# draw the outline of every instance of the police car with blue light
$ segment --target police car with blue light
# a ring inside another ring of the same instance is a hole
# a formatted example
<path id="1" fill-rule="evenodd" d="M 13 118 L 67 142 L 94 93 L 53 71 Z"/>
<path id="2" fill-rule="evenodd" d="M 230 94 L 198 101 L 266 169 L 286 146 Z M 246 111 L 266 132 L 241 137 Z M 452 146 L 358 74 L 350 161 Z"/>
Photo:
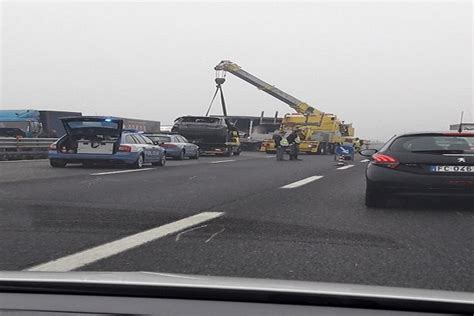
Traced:
<path id="1" fill-rule="evenodd" d="M 113 164 L 124 164 L 136 168 L 142 168 L 144 164 L 150 163 L 155 166 L 164 166 L 166 162 L 165 149 L 155 144 L 150 139 L 138 132 L 123 130 L 123 120 L 117 118 L 88 116 L 70 117 L 61 119 L 65 129 L 66 134 L 50 145 L 48 155 L 51 167 L 64 167 L 68 164 L 73 163 L 81 163 L 85 165 L 102 164 L 106 163 Z"/>

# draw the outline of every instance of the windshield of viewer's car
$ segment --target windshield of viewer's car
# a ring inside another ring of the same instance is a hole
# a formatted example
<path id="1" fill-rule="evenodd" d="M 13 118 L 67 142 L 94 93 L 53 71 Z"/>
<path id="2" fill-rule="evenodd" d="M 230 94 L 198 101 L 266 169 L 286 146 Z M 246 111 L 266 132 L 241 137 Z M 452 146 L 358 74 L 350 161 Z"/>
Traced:
<path id="1" fill-rule="evenodd" d="M 339 0 L 121 1 L 30 0 L 1 2 L 1 79 L 0 109 L 0 271 L 33 272 L 141 272 L 142 281 L 161 276 L 177 279 L 219 277 L 260 279 L 262 287 L 268 279 L 342 284 L 352 291 L 352 284 L 474 293 L 474 124 L 472 58 L 472 1 Z"/>

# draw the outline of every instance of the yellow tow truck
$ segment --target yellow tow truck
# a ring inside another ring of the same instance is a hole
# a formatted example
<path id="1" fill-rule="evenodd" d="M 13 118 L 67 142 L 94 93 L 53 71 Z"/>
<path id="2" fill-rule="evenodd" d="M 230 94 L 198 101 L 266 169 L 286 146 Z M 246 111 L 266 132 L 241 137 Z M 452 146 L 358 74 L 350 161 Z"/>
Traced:
<path id="1" fill-rule="evenodd" d="M 310 115 L 306 116 L 299 114 L 287 114 L 283 119 L 281 126 L 281 130 L 286 131 L 297 130 L 300 134 L 300 138 L 306 140 L 300 144 L 300 151 L 310 154 L 334 154 L 336 146 L 345 142 L 345 139 L 354 138 L 354 129 L 351 124 L 346 124 L 338 119 L 335 115 L 326 113 L 319 115 Z M 260 150 L 269 153 L 273 153 L 275 149 L 274 141 L 269 139 L 263 142 Z"/>
<path id="2" fill-rule="evenodd" d="M 214 68 L 217 72 L 221 71 L 224 72 L 223 77 L 228 72 L 253 85 L 281 101 L 287 104 L 297 112 L 294 114 L 286 114 L 283 119 L 280 129 L 286 135 L 295 129 L 297 131 L 301 140 L 300 145 L 300 152 L 311 154 L 323 154 L 334 153 L 337 144 L 342 143 L 344 137 L 349 137 L 354 136 L 354 129 L 351 124 L 346 124 L 334 115 L 325 113 L 271 85 L 249 73 L 236 64 L 230 61 L 222 61 Z M 275 144 L 271 138 L 262 142 L 260 150 L 269 153 L 275 153 Z"/>

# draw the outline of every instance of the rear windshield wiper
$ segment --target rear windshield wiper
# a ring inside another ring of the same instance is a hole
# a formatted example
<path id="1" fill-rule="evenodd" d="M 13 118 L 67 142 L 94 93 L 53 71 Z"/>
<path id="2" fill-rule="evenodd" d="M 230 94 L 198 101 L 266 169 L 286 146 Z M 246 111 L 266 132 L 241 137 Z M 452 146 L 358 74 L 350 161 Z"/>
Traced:
<path id="1" fill-rule="evenodd" d="M 464 153 L 464 150 L 417 150 L 413 151 L 410 152 L 414 153 L 425 153 L 442 154 L 460 154 Z"/>

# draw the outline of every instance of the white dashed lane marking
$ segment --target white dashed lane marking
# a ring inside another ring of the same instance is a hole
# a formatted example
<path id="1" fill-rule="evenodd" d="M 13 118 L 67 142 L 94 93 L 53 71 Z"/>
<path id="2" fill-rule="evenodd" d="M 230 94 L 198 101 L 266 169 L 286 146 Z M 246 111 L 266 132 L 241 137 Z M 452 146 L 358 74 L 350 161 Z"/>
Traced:
<path id="1" fill-rule="evenodd" d="M 312 176 L 307 178 L 306 178 L 289 184 L 281 187 L 281 189 L 291 189 L 299 187 L 309 183 L 320 179 L 324 177 L 322 176 Z"/>
<path id="2" fill-rule="evenodd" d="M 27 269 L 27 271 L 49 271 L 60 272 L 71 271 L 92 263 L 115 255 L 150 242 L 163 237 L 216 218 L 224 214 L 223 212 L 204 212 L 167 224 L 145 231 L 114 241 L 101 245 L 42 264 Z"/>
<path id="3" fill-rule="evenodd" d="M 142 169 L 125 170 L 113 171 L 108 172 L 92 173 L 91 175 L 97 176 L 106 175 L 114 174 L 127 173 L 142 171 L 154 170 L 156 168 L 144 168 Z"/>
<path id="4" fill-rule="evenodd" d="M 337 170 L 343 170 L 348 169 L 352 167 L 354 167 L 354 165 L 348 165 L 341 167 L 337 168 Z"/>
<path id="5" fill-rule="evenodd" d="M 212 164 L 222 163 L 233 162 L 237 160 L 222 160 L 220 161 L 215 161 L 209 162 Z"/>

